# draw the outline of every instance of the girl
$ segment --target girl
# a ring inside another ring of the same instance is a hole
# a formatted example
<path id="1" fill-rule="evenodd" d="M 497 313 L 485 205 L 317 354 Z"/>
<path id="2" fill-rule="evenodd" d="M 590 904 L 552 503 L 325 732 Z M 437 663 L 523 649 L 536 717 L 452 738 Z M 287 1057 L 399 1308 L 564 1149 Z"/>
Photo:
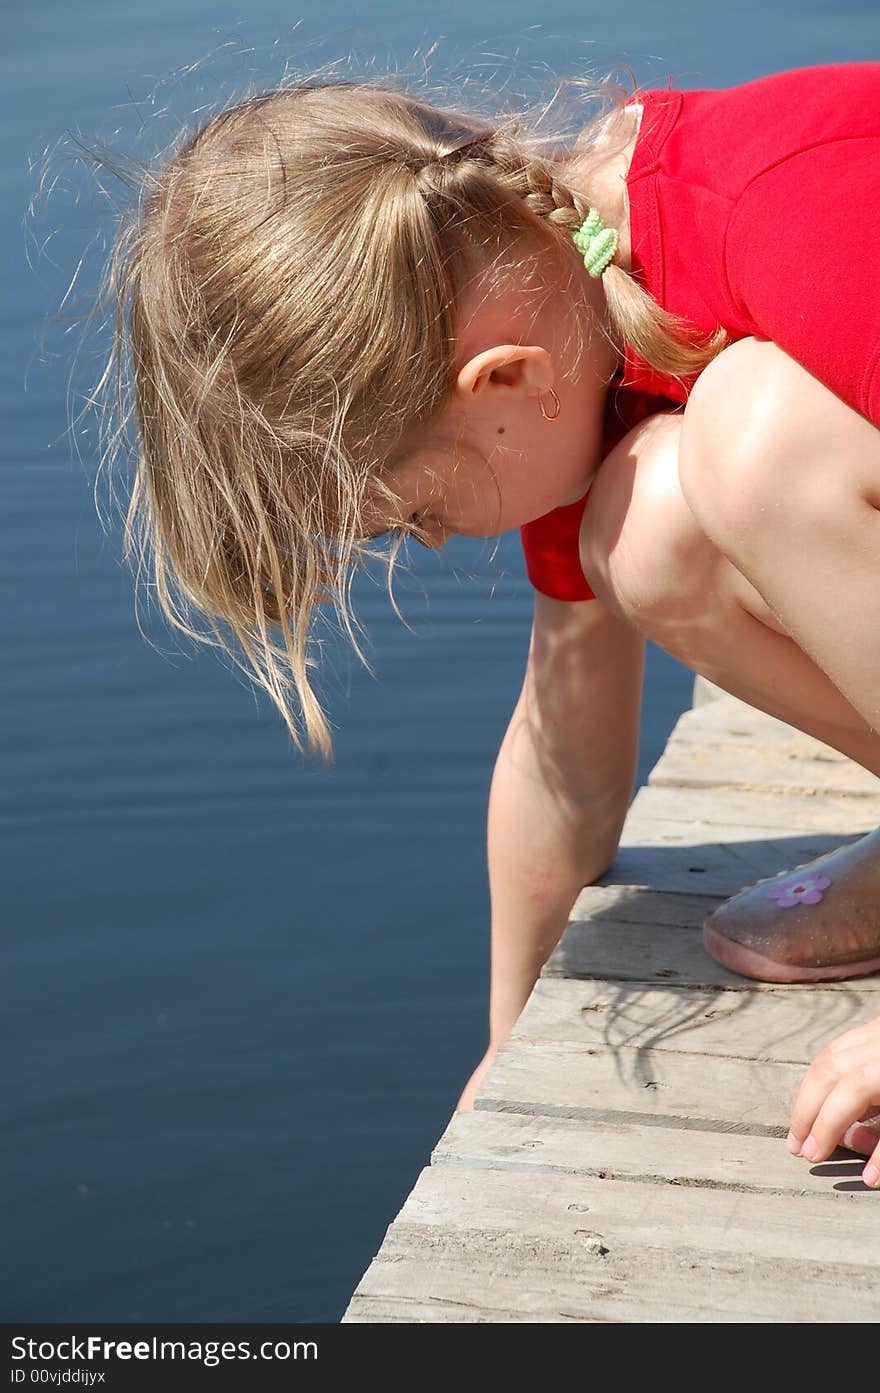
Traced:
<path id="1" fill-rule="evenodd" d="M 615 854 L 634 781 L 645 634 L 711 681 L 880 772 L 880 640 L 874 618 L 880 583 L 880 230 L 880 63 L 798 69 L 722 90 L 645 90 L 630 97 L 600 82 L 613 107 L 588 125 L 572 148 L 553 152 L 519 120 L 436 107 L 392 86 L 336 81 L 274 89 L 229 107 L 185 139 L 160 171 L 146 171 L 138 209 L 120 227 L 106 283 L 116 308 L 115 373 L 118 441 L 133 410 L 137 439 L 124 554 L 150 552 L 158 596 L 169 621 L 194 637 L 193 607 L 242 667 L 221 620 L 303 749 L 291 708 L 297 698 L 308 746 L 331 759 L 329 728 L 309 681 L 308 637 L 319 601 L 332 601 L 362 661 L 344 591 L 352 565 L 385 554 L 368 544 L 390 529 L 388 582 L 405 535 L 437 547 L 454 533 L 480 537 L 519 527 L 536 602 L 525 678 L 496 762 L 487 817 L 492 926 L 490 1045 L 457 1104 L 466 1109 L 562 931 L 580 888 L 601 876 Z M 707 949 L 738 972 L 782 981 L 857 975 L 880 967 L 880 848 L 875 834 L 811 866 L 818 892 L 792 910 L 762 882 L 723 905 L 706 926 Z M 880 1021 L 838 1041 L 814 1063 L 794 1104 L 791 1147 L 819 1159 L 843 1135 L 866 1152 L 878 1139 L 862 1123 L 879 1102 Z M 129 406 L 123 368 L 129 348 L 133 379 Z"/>

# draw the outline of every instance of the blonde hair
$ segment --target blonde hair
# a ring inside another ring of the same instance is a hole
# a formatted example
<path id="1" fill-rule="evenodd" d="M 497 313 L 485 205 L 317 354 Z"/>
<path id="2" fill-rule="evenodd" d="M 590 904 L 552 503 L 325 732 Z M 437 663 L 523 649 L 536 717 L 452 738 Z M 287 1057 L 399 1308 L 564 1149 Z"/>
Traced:
<path id="1" fill-rule="evenodd" d="M 180 137 L 163 167 L 139 166 L 135 205 L 121 212 L 98 303 L 113 305 L 113 348 L 94 395 L 104 398 L 117 427 L 103 438 L 102 463 L 121 449 L 134 468 L 122 553 L 141 571 L 152 555 L 152 576 L 163 613 L 174 628 L 222 649 L 271 696 L 296 745 L 333 759 L 329 725 L 309 678 L 311 625 L 320 602 L 331 602 L 360 660 L 372 671 L 358 643 L 347 593 L 354 565 L 378 558 L 388 560 L 388 593 L 401 620 L 391 586 L 396 556 L 407 534 L 425 540 L 419 523 L 394 528 L 388 553 L 366 546 L 365 509 L 400 508 L 388 462 L 404 436 L 431 423 L 452 393 L 457 304 L 469 275 L 525 275 L 530 250 L 541 264 L 578 266 L 570 234 L 586 216 L 589 203 L 564 182 L 565 162 L 523 114 L 435 106 L 385 80 L 300 82 L 246 97 Z M 701 345 L 623 269 L 612 262 L 602 276 L 610 318 L 623 340 L 659 371 L 683 377 L 700 371 L 728 342 L 723 328 Z M 577 159 L 607 158 L 610 130 L 628 94 L 605 80 L 566 80 L 610 107 L 579 133 Z M 192 627 L 193 608 L 208 619 L 210 634 Z M 137 426 L 134 446 L 125 437 L 130 416 Z M 297 698 L 306 742 L 294 718 Z"/>

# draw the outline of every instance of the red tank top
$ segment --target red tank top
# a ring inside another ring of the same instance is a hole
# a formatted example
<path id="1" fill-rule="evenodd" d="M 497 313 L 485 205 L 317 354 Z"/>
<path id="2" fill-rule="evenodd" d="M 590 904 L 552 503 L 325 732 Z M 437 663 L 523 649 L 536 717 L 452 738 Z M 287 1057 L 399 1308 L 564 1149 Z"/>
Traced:
<path id="1" fill-rule="evenodd" d="M 661 305 L 691 323 L 703 338 L 721 323 L 733 341 L 749 335 L 772 340 L 856 410 L 880 427 L 880 62 L 832 64 L 791 70 L 725 89 L 649 90 L 635 94 L 626 105 L 642 104 L 643 112 L 626 181 L 630 208 L 632 274 Z M 578 562 L 578 535 L 589 496 L 559 508 L 520 528 L 528 575 L 534 587 L 553 597 L 575 601 L 594 597 Z M 678 381 L 654 370 L 625 344 L 623 371 L 609 388 L 605 406 L 604 455 L 644 416 L 686 402 L 696 376 Z"/>

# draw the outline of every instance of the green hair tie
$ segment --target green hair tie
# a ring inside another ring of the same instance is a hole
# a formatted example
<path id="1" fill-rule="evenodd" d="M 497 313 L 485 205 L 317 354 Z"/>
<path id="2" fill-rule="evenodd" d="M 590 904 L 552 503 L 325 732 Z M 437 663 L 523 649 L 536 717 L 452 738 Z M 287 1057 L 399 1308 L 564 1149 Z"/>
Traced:
<path id="1" fill-rule="evenodd" d="M 615 255 L 619 240 L 617 231 L 606 227 L 597 209 L 590 208 L 588 215 L 581 225 L 572 233 L 573 242 L 583 254 L 585 266 L 593 278 L 600 277 Z"/>

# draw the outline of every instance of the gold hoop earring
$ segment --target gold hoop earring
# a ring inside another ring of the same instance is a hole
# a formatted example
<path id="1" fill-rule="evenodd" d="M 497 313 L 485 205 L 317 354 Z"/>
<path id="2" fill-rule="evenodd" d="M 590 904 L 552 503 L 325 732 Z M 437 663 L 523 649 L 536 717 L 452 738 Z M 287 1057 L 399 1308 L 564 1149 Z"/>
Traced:
<path id="1" fill-rule="evenodd" d="M 544 408 L 544 404 L 539 394 L 539 403 L 543 417 L 547 420 L 551 421 L 557 419 L 560 414 L 561 408 L 561 404 L 558 395 L 552 387 L 548 390 L 554 399 L 556 405 L 556 409 L 554 415 L 548 415 Z"/>

